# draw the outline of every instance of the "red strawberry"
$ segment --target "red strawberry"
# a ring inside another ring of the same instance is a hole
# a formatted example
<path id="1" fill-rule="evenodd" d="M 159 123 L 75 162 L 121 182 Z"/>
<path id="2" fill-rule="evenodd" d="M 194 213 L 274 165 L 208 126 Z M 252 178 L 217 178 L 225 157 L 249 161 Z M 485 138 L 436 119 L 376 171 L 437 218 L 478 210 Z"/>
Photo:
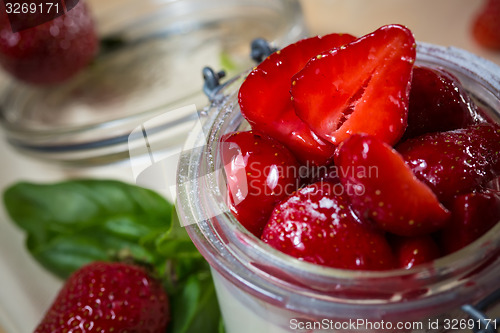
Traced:
<path id="1" fill-rule="evenodd" d="M 384 235 L 365 225 L 352 211 L 347 196 L 340 194 L 343 190 L 339 183 L 319 182 L 303 188 L 275 208 L 261 238 L 266 243 L 282 252 L 304 261 L 338 268 L 368 270 L 379 270 L 392 268 L 394 263 L 393 255 Z"/>
<path id="2" fill-rule="evenodd" d="M 20 80 L 33 84 L 52 84 L 61 82 L 74 75 L 90 62 L 95 55 L 98 47 L 98 40 L 92 18 L 85 2 L 80 1 L 74 8 L 65 14 L 43 24 L 16 33 L 12 31 L 5 13 L 5 6 L 0 18 L 0 63 L 6 71 Z M 29 14 L 24 17 L 29 18 Z"/>
<path id="3" fill-rule="evenodd" d="M 228 189 L 228 204 L 233 214 L 241 224 L 254 234 L 259 237 L 275 205 L 282 199 L 293 193 L 300 186 L 299 165 L 292 153 L 276 140 L 253 131 L 232 133 L 224 136 L 221 140 L 221 155 L 225 170 Z"/>
<path id="4" fill-rule="evenodd" d="M 443 227 L 449 217 L 449 212 L 442 206 L 430 188 L 416 178 L 401 156 L 387 144 L 372 136 L 356 134 L 347 139 L 340 147 L 335 157 L 335 163 L 339 169 L 339 175 L 345 187 L 356 189 L 349 194 L 354 209 L 358 215 L 373 219 L 380 228 L 401 236 L 416 236 L 433 232 Z"/>
<path id="5" fill-rule="evenodd" d="M 302 40 L 288 46 L 283 49 L 272 54 L 253 70 L 250 73 L 242 85 L 239 92 L 239 104 L 242 113 L 254 129 L 264 132 L 278 140 L 287 146 L 302 163 L 309 161 L 317 165 L 325 164 L 331 159 L 334 153 L 334 147 L 320 138 L 305 124 L 297 117 L 291 101 L 290 90 L 292 76 L 304 67 L 309 59 L 324 51 L 341 46 L 355 39 L 355 37 L 345 34 L 333 34 L 320 37 L 314 37 Z"/>
<path id="6" fill-rule="evenodd" d="M 500 127 L 489 124 L 482 124 L 463 129 L 426 135 L 408 140 L 398 146 L 397 149 L 406 161 L 407 165 L 412 169 L 416 177 L 428 185 L 445 205 L 449 204 L 455 195 L 467 193 L 488 182 L 500 175 Z"/>
<path id="7" fill-rule="evenodd" d="M 112 263 L 96 262 L 87 265 L 72 274 L 63 287 L 42 321 L 36 329 L 34 333 L 83 332 L 139 332 L 164 333 L 169 319 L 169 302 L 160 282 L 152 279 L 144 269 L 140 267 L 121 263 Z"/>
<path id="8" fill-rule="evenodd" d="M 475 123 L 476 119 L 475 107 L 457 79 L 445 71 L 440 69 L 433 69 L 425 67 L 415 67 L 413 71 L 413 75 L 410 93 L 408 120 L 408 126 L 402 140 L 428 133 L 452 130 L 466 127 Z"/>
<path id="9" fill-rule="evenodd" d="M 343 47 L 326 52 L 314 58 L 298 73 L 294 76 L 291 91 L 293 102 L 297 115 L 321 138 L 337 145 L 354 133 L 365 133 L 375 136 L 392 145 L 400 139 L 406 127 L 407 122 L 408 104 L 411 75 L 416 53 L 416 45 L 413 35 L 407 28 L 397 25 L 387 25 Z"/>
<path id="10" fill-rule="evenodd" d="M 493 50 L 500 50 L 500 0 L 487 0 L 482 9 L 473 22 L 472 29 L 473 36 L 480 45 Z"/>
<path id="11" fill-rule="evenodd" d="M 452 207 L 452 218 L 448 226 L 441 232 L 441 243 L 446 253 L 450 253 L 458 250 L 473 242 L 493 227 L 496 223 L 500 222 L 500 192 L 493 190 L 486 190 L 479 193 L 471 193 L 459 196 L 454 201 Z"/>
<path id="12" fill-rule="evenodd" d="M 439 247 L 432 237 L 428 235 L 412 237 L 398 237 L 393 240 L 396 259 L 399 267 L 408 269 L 417 265 L 426 263 L 435 260 L 441 256 Z"/>

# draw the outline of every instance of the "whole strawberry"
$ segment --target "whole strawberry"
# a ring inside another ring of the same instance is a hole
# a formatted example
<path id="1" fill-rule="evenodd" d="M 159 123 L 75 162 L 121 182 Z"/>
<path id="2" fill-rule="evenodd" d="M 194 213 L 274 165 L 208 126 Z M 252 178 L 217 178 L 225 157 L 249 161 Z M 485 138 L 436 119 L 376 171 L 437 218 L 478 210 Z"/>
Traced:
<path id="1" fill-rule="evenodd" d="M 61 82 L 73 76 L 92 60 L 98 50 L 98 40 L 92 18 L 85 2 L 80 1 L 76 6 L 65 14 L 43 24 L 17 32 L 13 32 L 6 14 L 5 6 L 0 3 L 0 63 L 5 70 L 18 79 L 31 84 L 53 84 Z M 26 14 L 22 18 L 30 19 L 30 15 Z"/>
<path id="2" fill-rule="evenodd" d="M 487 189 L 480 191 L 457 196 L 453 202 L 452 207 L 452 217 L 447 227 L 442 230 L 441 235 L 441 241 L 443 249 L 447 253 L 452 253 L 466 246 L 479 238 L 500 221 L 500 192 L 492 189 Z"/>
<path id="3" fill-rule="evenodd" d="M 168 299 L 160 283 L 151 277 L 142 267 L 121 263 L 94 262 L 83 267 L 71 275 L 41 322 L 36 329 L 34 333 L 81 332 L 137 332 L 160 333 L 165 332 L 169 317 L 169 306 Z"/>
<path id="4" fill-rule="evenodd" d="M 416 177 L 431 188 L 444 205 L 450 205 L 456 195 L 468 193 L 500 176 L 500 127 L 489 124 L 480 124 L 452 131 L 427 134 L 416 138 L 410 139 L 398 145 L 397 149 L 414 173 Z"/>
<path id="5" fill-rule="evenodd" d="M 473 37 L 479 45 L 489 49 L 499 51 L 500 49 L 500 0 L 486 0 L 481 10 L 476 17 L 472 24 L 472 33 Z"/>
<path id="6" fill-rule="evenodd" d="M 394 267 L 394 258 L 390 247 L 384 235 L 372 227 L 370 223 L 361 217 L 356 216 L 351 207 L 348 198 L 343 191 L 348 191 L 340 183 L 318 182 L 302 188 L 275 207 L 270 219 L 263 232 L 261 239 L 266 243 L 280 251 L 301 260 L 317 264 L 336 268 L 362 270 L 379 270 L 390 269 Z"/>
<path id="7" fill-rule="evenodd" d="M 402 140 L 404 140 L 429 133 L 453 130 L 466 127 L 472 125 L 477 122 L 476 106 L 475 106 L 457 78 L 440 68 L 418 67 L 414 67 L 410 93 L 408 119 L 408 124 Z"/>

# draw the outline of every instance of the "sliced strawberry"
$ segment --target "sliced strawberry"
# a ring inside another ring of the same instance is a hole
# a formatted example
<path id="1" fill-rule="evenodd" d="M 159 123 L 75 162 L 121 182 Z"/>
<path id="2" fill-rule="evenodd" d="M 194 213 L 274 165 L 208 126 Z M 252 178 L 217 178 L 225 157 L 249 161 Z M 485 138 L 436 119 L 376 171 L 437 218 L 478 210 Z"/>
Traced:
<path id="1" fill-rule="evenodd" d="M 500 0 L 487 0 L 475 19 L 472 26 L 472 31 L 474 39 L 482 46 L 493 50 L 500 50 Z"/>
<path id="2" fill-rule="evenodd" d="M 408 104 L 411 75 L 416 53 L 416 45 L 413 35 L 407 28 L 397 25 L 387 25 L 343 47 L 326 52 L 314 58 L 298 73 L 293 78 L 291 92 L 296 113 L 311 129 L 323 139 L 337 145 L 355 133 L 365 133 L 375 136 L 391 145 L 397 142 L 402 136 L 407 124 Z"/>
<path id="3" fill-rule="evenodd" d="M 352 211 L 347 196 L 335 193 L 342 187 L 335 183 L 319 182 L 303 188 L 283 202 L 276 206 L 268 223 L 265 228 L 261 239 L 268 244 L 276 249 L 301 260 L 322 265 L 338 268 L 368 270 L 379 270 L 393 268 L 394 262 L 392 251 L 384 236 L 372 228 L 365 225 Z"/>
<path id="4" fill-rule="evenodd" d="M 395 237 L 392 241 L 398 266 L 399 267 L 408 269 L 417 265 L 427 263 L 436 259 L 441 256 L 440 250 L 438 245 L 430 235 L 423 235 L 425 236 L 409 237 Z"/>
<path id="5" fill-rule="evenodd" d="M 467 193 L 488 182 L 500 175 L 500 127 L 489 124 L 482 124 L 452 131 L 429 134 L 405 141 L 396 147 L 418 179 L 427 184 L 444 204 L 448 205 L 453 199 L 455 195 Z"/>
<path id="6" fill-rule="evenodd" d="M 282 199 L 294 193 L 300 184 L 299 165 L 294 156 L 279 142 L 271 138 L 253 131 L 232 133 L 225 136 L 221 139 L 221 155 L 225 171 L 228 190 L 228 204 L 233 214 L 244 227 L 254 234 L 259 238 L 275 205 Z"/>
<path id="7" fill-rule="evenodd" d="M 356 134 L 347 139 L 340 147 L 335 157 L 335 163 L 339 169 L 339 175 L 344 186 L 355 190 L 348 193 L 354 208 L 358 215 L 373 219 L 380 228 L 401 236 L 414 236 L 427 234 L 436 231 L 444 226 L 449 216 L 449 212 L 440 204 L 437 198 L 430 188 L 416 178 L 401 156 L 387 144 L 372 136 Z"/>
<path id="8" fill-rule="evenodd" d="M 317 165 L 325 164 L 332 158 L 335 148 L 329 143 L 320 138 L 305 124 L 296 115 L 291 101 L 290 90 L 292 76 L 304 67 L 309 59 L 324 51 L 341 46 L 352 41 L 355 37 L 345 34 L 332 34 L 321 37 L 314 37 L 302 40 L 272 54 L 253 70 L 250 73 L 242 85 L 239 92 L 239 104 L 242 113 L 254 129 L 261 131 L 283 143 L 292 151 L 301 162 L 309 161 Z"/>
<path id="9" fill-rule="evenodd" d="M 473 242 L 489 230 L 500 221 L 500 192 L 493 190 L 487 190 L 477 193 L 471 193 L 458 196 L 454 201 L 452 207 L 452 218 L 449 224 L 441 233 L 441 243 L 445 252 L 450 253 L 458 250 Z"/>
<path id="10" fill-rule="evenodd" d="M 453 130 L 466 127 L 477 122 L 475 106 L 457 79 L 452 75 L 441 69 L 433 69 L 426 67 L 415 67 L 413 71 L 413 75 L 410 93 L 408 120 L 408 126 L 403 137 L 403 140 L 424 134 L 443 131 Z"/>

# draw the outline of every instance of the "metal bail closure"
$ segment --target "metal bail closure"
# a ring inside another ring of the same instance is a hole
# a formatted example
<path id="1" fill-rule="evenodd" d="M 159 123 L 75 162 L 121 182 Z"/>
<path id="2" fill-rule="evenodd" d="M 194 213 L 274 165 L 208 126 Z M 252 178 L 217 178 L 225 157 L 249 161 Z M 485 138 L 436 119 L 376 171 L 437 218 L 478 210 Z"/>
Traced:
<path id="1" fill-rule="evenodd" d="M 202 72 L 204 80 L 203 91 L 210 101 L 214 101 L 219 91 L 225 84 L 221 84 L 220 80 L 225 77 L 226 73 L 223 71 L 215 72 L 212 68 L 207 66 L 203 68 Z M 277 51 L 279 49 L 272 47 L 270 43 L 264 39 L 260 38 L 255 38 L 251 43 L 251 51 L 250 55 L 253 60 L 258 63 L 262 62 L 263 60 L 271 54 Z"/>
<path id="2" fill-rule="evenodd" d="M 277 48 L 271 46 L 269 42 L 264 39 L 260 38 L 257 38 L 252 41 L 251 46 L 251 57 L 255 62 L 259 63 L 261 62 L 270 55 L 278 50 Z"/>
<path id="3" fill-rule="evenodd" d="M 473 333 L 499 333 L 498 329 L 500 326 L 500 318 L 492 319 L 488 318 L 485 312 L 491 307 L 496 304 L 500 301 L 500 289 L 498 289 L 492 293 L 482 300 L 475 306 L 467 304 L 462 306 L 462 310 L 468 314 L 470 318 L 474 320 L 474 326 Z"/>
<path id="4" fill-rule="evenodd" d="M 204 80 L 203 90 L 206 96 L 212 101 L 213 101 L 217 93 L 222 87 L 220 80 L 227 74 L 223 71 L 216 72 L 210 67 L 204 67 L 202 72 Z"/>

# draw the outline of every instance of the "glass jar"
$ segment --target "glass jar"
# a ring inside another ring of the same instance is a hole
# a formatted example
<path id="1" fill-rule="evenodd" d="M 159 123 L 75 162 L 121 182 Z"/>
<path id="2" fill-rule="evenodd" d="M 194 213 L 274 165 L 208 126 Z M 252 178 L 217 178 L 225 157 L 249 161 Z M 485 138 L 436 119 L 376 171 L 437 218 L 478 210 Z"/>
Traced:
<path id="1" fill-rule="evenodd" d="M 181 156 L 178 170 L 177 207 L 179 215 L 193 241 L 211 266 L 222 311 L 228 333 L 337 332 L 431 332 L 450 331 L 471 324 L 461 307 L 466 304 L 474 304 L 497 289 L 500 276 L 500 224 L 474 243 L 457 252 L 429 263 L 407 270 L 402 269 L 376 272 L 343 270 L 320 266 L 297 260 L 266 245 L 241 226 L 231 214 L 224 202 L 224 176 L 218 149 L 219 139 L 226 133 L 250 128 L 239 112 L 237 93 L 245 74 L 227 82 L 214 100 L 208 113 L 201 118 L 200 126 L 190 134 Z M 417 50 L 417 64 L 433 67 L 442 67 L 458 77 L 475 101 L 500 123 L 500 67 L 462 50 L 419 43 Z"/>
<path id="2" fill-rule="evenodd" d="M 72 166 L 96 166 L 125 161 L 132 157 L 147 155 L 146 142 L 154 146 L 156 152 L 180 149 L 196 115 L 196 105 L 203 106 L 208 102 L 201 89 L 203 83 L 202 70 L 205 65 L 224 68 L 228 75 L 234 75 L 253 65 L 250 55 L 250 42 L 256 38 L 267 38 L 279 48 L 305 36 L 306 30 L 298 0 L 152 0 L 140 1 L 124 0 L 96 4 L 95 19 L 101 42 L 100 52 L 89 66 L 68 81 L 52 86 L 31 86 L 11 79 L 0 91 L 0 122 L 8 142 L 18 151 L 41 160 Z M 147 140 L 141 135 L 130 135 L 134 128 L 147 133 Z M 181 109 L 189 104 L 194 107 Z M 164 116 L 152 121 L 157 116 Z"/>

